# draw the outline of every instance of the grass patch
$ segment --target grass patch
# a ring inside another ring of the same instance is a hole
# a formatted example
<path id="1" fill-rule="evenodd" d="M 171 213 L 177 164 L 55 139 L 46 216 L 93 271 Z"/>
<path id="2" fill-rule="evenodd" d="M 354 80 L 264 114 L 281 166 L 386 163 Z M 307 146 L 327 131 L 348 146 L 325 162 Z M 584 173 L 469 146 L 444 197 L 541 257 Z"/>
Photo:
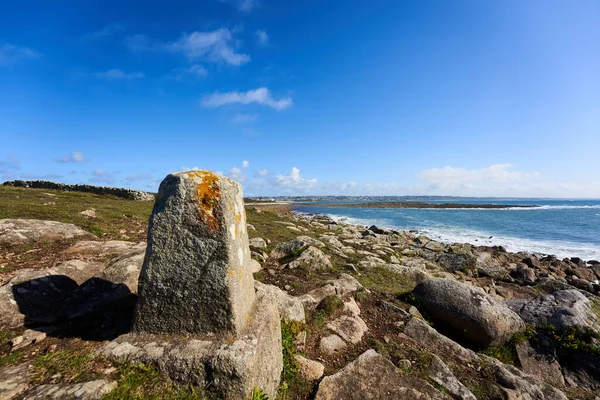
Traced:
<path id="1" fill-rule="evenodd" d="M 357 277 L 358 280 L 363 286 L 372 291 L 397 296 L 404 294 L 413 290 L 416 285 L 413 281 L 406 277 L 382 267 L 365 268 L 362 272 L 362 275 Z"/>
<path id="2" fill-rule="evenodd" d="M 53 376 L 58 374 L 62 376 L 65 381 L 77 383 L 85 382 L 91 380 L 93 373 L 93 367 L 94 359 L 91 354 L 79 354 L 69 350 L 61 350 L 56 352 L 43 355 L 37 358 L 34 363 L 34 381 L 39 382 L 43 382 Z"/>
<path id="3" fill-rule="evenodd" d="M 293 343 L 295 338 L 300 332 L 304 330 L 304 324 L 297 321 L 289 321 L 285 319 L 281 323 L 283 362 L 283 370 L 281 376 L 281 380 L 279 388 L 279 394 L 281 398 L 286 398 L 287 395 L 292 388 L 300 383 L 300 379 L 298 375 L 298 365 L 294 357 L 298 353 Z"/>
<path id="4" fill-rule="evenodd" d="M 123 364 L 118 367 L 117 386 L 114 390 L 103 397 L 103 400 L 143 400 L 147 399 L 156 400 L 199 400 L 204 399 L 193 387 L 187 386 L 181 386 L 161 377 L 160 373 L 153 367 L 143 364 Z"/>
<path id="5" fill-rule="evenodd" d="M 558 347 L 563 351 L 567 353 L 578 351 L 588 353 L 593 355 L 596 357 L 600 357 L 600 347 L 597 346 L 591 343 L 592 336 L 581 332 L 573 328 L 564 331 L 560 331 L 553 325 L 542 325 L 537 326 L 537 330 L 549 336 L 555 341 L 557 347 Z M 536 336 L 531 340 L 537 341 Z"/>
<path id="6" fill-rule="evenodd" d="M 145 239 L 148 220 L 152 212 L 153 202 L 149 201 L 136 201 L 121 199 L 113 196 L 43 189 L 18 188 L 0 185 L 0 219 L 11 218 L 19 218 L 49 220 L 75 224 L 99 237 L 110 239 L 124 239 L 120 231 L 124 230 L 131 240 L 140 241 Z M 89 209 L 95 209 L 97 218 L 90 218 L 78 213 Z"/>
<path id="7" fill-rule="evenodd" d="M 0 330 L 0 367 L 16 364 L 23 356 L 25 354 L 22 352 L 12 352 L 11 354 L 12 347 L 9 341 L 17 335 L 13 332 L 9 331 Z"/>
<path id="8" fill-rule="evenodd" d="M 489 347 L 483 350 L 482 353 L 486 355 L 497 359 L 506 364 L 509 364 L 515 366 L 520 366 L 516 349 L 516 346 L 524 341 L 534 337 L 535 333 L 534 329 L 528 328 L 525 332 L 519 333 L 514 336 L 507 342 L 499 346 Z"/>

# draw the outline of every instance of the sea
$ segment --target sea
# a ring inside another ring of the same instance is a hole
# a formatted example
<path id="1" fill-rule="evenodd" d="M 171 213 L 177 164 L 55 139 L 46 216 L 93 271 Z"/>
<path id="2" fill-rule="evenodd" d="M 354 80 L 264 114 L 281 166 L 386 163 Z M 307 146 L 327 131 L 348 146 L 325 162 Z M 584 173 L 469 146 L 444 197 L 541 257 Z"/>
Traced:
<path id="1" fill-rule="evenodd" d="M 494 204 L 507 205 L 506 209 L 487 209 L 483 208 L 463 209 L 413 209 L 351 208 L 335 207 L 335 203 L 325 208 L 322 203 L 304 204 L 296 209 L 300 212 L 325 214 L 337 220 L 359 225 L 374 225 L 402 230 L 414 230 L 433 239 L 447 243 L 469 243 L 482 246 L 503 246 L 510 252 L 525 251 L 531 253 L 545 255 L 554 255 L 560 258 L 571 257 L 579 257 L 585 260 L 600 260 L 600 200 L 512 199 L 463 199 L 448 201 L 441 200 L 427 201 L 433 203 L 443 203 Z M 536 207 L 528 208 L 510 208 L 515 205 L 531 205 Z"/>

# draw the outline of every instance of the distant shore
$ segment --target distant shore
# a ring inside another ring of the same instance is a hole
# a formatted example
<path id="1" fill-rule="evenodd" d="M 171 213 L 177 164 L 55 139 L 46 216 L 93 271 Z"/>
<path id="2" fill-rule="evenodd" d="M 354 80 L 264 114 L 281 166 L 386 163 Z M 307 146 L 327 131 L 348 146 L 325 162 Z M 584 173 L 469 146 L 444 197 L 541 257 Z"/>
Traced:
<path id="1" fill-rule="evenodd" d="M 364 203 L 356 203 L 312 204 L 294 204 L 294 208 L 300 208 L 304 206 L 314 206 L 334 208 L 400 208 L 423 209 L 496 209 L 519 208 L 533 208 L 538 206 L 532 205 L 510 205 L 488 204 L 477 204 L 455 203 L 438 203 L 440 204 L 421 202 L 366 202 Z"/>

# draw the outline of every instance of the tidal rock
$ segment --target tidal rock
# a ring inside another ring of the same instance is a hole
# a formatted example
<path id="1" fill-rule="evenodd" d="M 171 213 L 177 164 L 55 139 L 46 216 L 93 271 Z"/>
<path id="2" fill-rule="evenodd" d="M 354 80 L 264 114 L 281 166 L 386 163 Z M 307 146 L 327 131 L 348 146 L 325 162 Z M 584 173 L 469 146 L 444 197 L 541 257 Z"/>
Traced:
<path id="1" fill-rule="evenodd" d="M 37 242 L 41 242 L 54 241 L 62 239 L 69 239 L 74 237 L 83 236 L 94 237 L 90 233 L 72 224 L 50 221 L 31 219 L 2 219 L 0 222 L 0 244 L 16 245 Z"/>
<path id="2" fill-rule="evenodd" d="M 507 342 L 516 334 L 525 330 L 525 325 L 521 318 L 502 303 L 498 303 L 485 293 L 481 289 L 448 279 L 429 278 L 419 283 L 412 293 L 419 304 L 420 311 L 426 313 L 435 322 L 439 323 L 452 336 L 466 340 L 478 346 L 484 347 L 498 345 Z"/>
<path id="3" fill-rule="evenodd" d="M 319 385 L 315 400 L 394 399 L 420 399 L 424 400 L 435 399 L 447 399 L 445 396 L 424 380 L 410 375 L 405 375 L 389 361 L 371 349 L 362 354 L 355 360 L 333 375 L 324 378 Z"/>
<path id="4" fill-rule="evenodd" d="M 247 322 L 255 297 L 252 273 L 250 269 L 250 254 L 241 186 L 233 180 L 218 176 L 208 171 L 169 174 L 161 183 L 149 226 L 148 249 L 139 280 L 139 296 L 134 321 L 134 330 L 139 332 L 158 333 L 209 333 L 240 332 Z"/>

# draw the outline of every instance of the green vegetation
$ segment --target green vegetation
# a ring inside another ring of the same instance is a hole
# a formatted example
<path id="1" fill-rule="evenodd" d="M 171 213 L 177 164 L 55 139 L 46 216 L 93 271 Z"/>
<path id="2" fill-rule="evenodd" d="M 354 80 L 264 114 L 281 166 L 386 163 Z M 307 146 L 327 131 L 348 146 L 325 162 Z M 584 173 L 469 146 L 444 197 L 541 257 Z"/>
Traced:
<path id="1" fill-rule="evenodd" d="M 85 382 L 91 379 L 93 374 L 93 367 L 94 359 L 91 354 L 82 354 L 74 352 L 70 350 L 61 350 L 56 352 L 43 355 L 37 358 L 34 363 L 35 376 L 33 381 L 42 382 L 59 373 L 66 381 L 77 383 Z"/>
<path id="2" fill-rule="evenodd" d="M 362 275 L 357 277 L 358 281 L 365 287 L 370 290 L 381 293 L 397 296 L 411 291 L 415 287 L 415 283 L 408 278 L 399 274 L 393 272 L 383 267 L 374 267 L 372 268 L 367 268 L 362 271 Z"/>
<path id="3" fill-rule="evenodd" d="M 315 329 L 320 330 L 328 319 L 338 310 L 343 308 L 344 302 L 339 296 L 335 295 L 331 295 L 324 298 L 319 304 L 316 308 L 310 319 L 311 323 L 311 328 Z"/>
<path id="4" fill-rule="evenodd" d="M 524 341 L 534 337 L 536 331 L 530 328 L 524 332 L 517 334 L 509 341 L 499 346 L 489 347 L 483 350 L 482 353 L 489 356 L 497 359 L 506 364 L 517 366 L 520 364 L 517 356 L 516 346 Z"/>
<path id="5" fill-rule="evenodd" d="M 254 388 L 250 400 L 269 400 L 269 398 L 263 391 L 258 388 Z"/>
<path id="6" fill-rule="evenodd" d="M 296 321 L 289 321 L 285 319 L 281 321 L 283 363 L 283 370 L 281 376 L 281 381 L 279 389 L 279 393 L 281 398 L 285 399 L 291 387 L 296 385 L 299 383 L 298 366 L 294 357 L 297 353 L 293 342 L 295 338 L 300 332 L 304 330 L 304 324 Z"/>
<path id="7" fill-rule="evenodd" d="M 122 239 L 121 231 L 125 231 L 130 240 L 141 240 L 145 239 L 148 220 L 152 210 L 153 202 L 134 201 L 121 199 L 113 196 L 74 192 L 66 192 L 54 190 L 21 188 L 6 186 L 0 186 L 0 219 L 11 218 L 25 218 L 57 221 L 74 224 L 100 237 L 108 239 Z M 80 212 L 94 208 L 97 218 L 91 218 L 80 214 Z"/>
<path id="8" fill-rule="evenodd" d="M 557 347 L 566 352 L 579 351 L 591 354 L 597 357 L 600 357 L 600 347 L 597 346 L 591 343 L 591 335 L 583 333 L 573 328 L 564 331 L 560 331 L 553 325 L 543 325 L 537 326 L 537 330 L 544 333 L 552 338 L 555 342 Z M 531 340 L 536 341 L 539 339 L 535 337 Z"/>
<path id="9" fill-rule="evenodd" d="M 148 399 L 153 400 L 200 400 L 204 398 L 192 387 L 188 386 L 181 386 L 174 383 L 161 377 L 160 373 L 153 367 L 143 364 L 123 364 L 118 367 L 117 387 L 111 392 L 102 398 L 105 400 L 144 400 Z"/>
<path id="10" fill-rule="evenodd" d="M 11 352 L 12 347 L 9 341 L 17 335 L 13 332 L 0 330 L 0 367 L 7 365 L 12 365 L 18 362 L 23 356 L 22 352 Z"/>

